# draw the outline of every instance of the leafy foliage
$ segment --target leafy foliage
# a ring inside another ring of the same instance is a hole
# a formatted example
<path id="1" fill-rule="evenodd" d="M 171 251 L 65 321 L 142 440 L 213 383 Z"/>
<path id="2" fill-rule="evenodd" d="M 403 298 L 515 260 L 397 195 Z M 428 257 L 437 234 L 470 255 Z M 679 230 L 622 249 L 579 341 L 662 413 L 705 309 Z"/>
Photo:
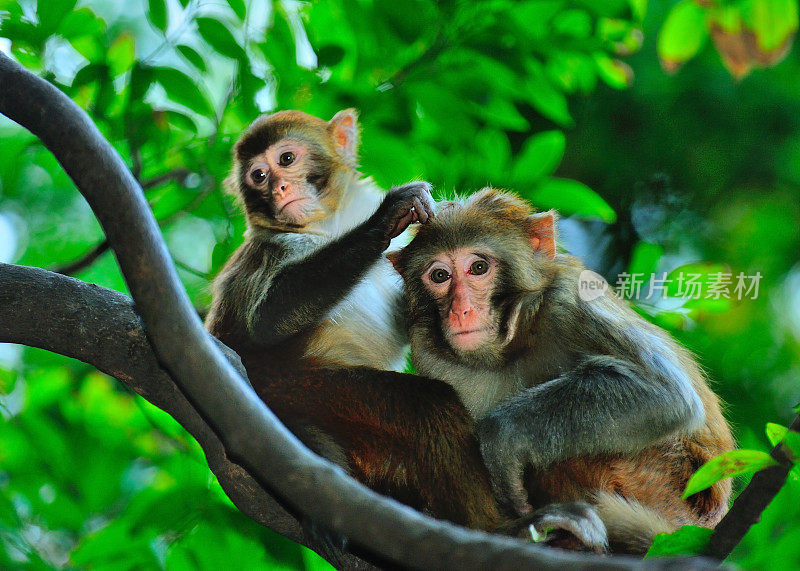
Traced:
<path id="1" fill-rule="evenodd" d="M 713 530 L 712 529 L 689 525 L 685 525 L 678 530 L 670 534 L 658 534 L 655 538 L 653 544 L 646 554 L 646 558 L 657 557 L 687 555 L 694 555 L 702 553 L 707 544 Z"/>
<path id="2" fill-rule="evenodd" d="M 609 0 L 442 1 L 332 0 L 308 4 L 263 0 L 147 0 L 127 6 L 108 0 L 0 0 L 0 48 L 59 87 L 87 111 L 143 184 L 186 288 L 199 311 L 209 306 L 209 281 L 241 241 L 244 223 L 222 188 L 234 139 L 261 112 L 294 107 L 325 118 L 350 105 L 360 109 L 363 132 L 361 168 L 385 187 L 422 176 L 444 194 L 469 192 L 487 184 L 513 189 L 543 208 L 558 208 L 566 220 L 568 246 L 607 278 L 619 273 L 760 272 L 765 276 L 758 300 L 679 300 L 673 283 L 665 298 L 638 308 L 699 354 L 726 400 L 742 447 L 763 452 L 768 447 L 755 436 L 766 418 L 788 419 L 790 404 L 800 401 L 798 336 L 798 226 L 800 63 L 787 55 L 797 27 L 797 4 L 786 0 L 679 1 Z M 0 567 L 313 567 L 323 565 L 240 515 L 219 490 L 195 445 L 168 417 L 82 364 L 34 350 L 0 345 Z M 53 268 L 84 257 L 102 242 L 102 232 L 68 178 L 34 137 L 0 120 L 0 260 Z M 748 569 L 799 561 L 800 487 L 791 481 L 733 557 Z M 79 278 L 124 291 L 124 283 L 109 252 L 76 271 Z M 736 77 L 753 74 L 734 85 L 714 52 Z M 668 70 L 682 70 L 669 78 L 662 73 L 655 55 Z"/>

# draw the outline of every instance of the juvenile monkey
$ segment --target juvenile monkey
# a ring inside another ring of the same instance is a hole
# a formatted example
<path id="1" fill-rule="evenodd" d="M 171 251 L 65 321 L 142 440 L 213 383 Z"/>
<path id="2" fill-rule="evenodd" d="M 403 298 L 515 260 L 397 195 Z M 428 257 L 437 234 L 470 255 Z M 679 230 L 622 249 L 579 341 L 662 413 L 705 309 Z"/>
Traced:
<path id="1" fill-rule="evenodd" d="M 477 434 L 495 489 L 505 507 L 517 513 L 528 513 L 532 506 L 554 501 L 586 500 L 594 505 L 607 528 L 613 550 L 644 552 L 656 533 L 673 530 L 683 524 L 714 526 L 726 512 L 731 483 L 724 481 L 683 501 L 680 497 L 691 474 L 708 459 L 734 446 L 717 399 L 691 356 L 664 332 L 641 318 L 611 292 L 590 301 L 579 296 L 579 276 L 585 268 L 576 260 L 556 252 L 554 212 L 532 214 L 524 202 L 510 194 L 486 188 L 462 202 L 446 203 L 405 249 L 388 255 L 405 280 L 408 298 L 407 319 L 414 363 L 421 374 L 451 383 L 477 422 Z"/>
<path id="2" fill-rule="evenodd" d="M 233 170 L 226 183 L 244 205 L 248 224 L 244 243 L 233 255 L 214 282 L 214 297 L 206 325 L 213 334 L 258 347 L 273 347 L 294 337 L 302 346 L 301 354 L 321 364 L 363 365 L 384 369 L 401 367 L 408 339 L 397 317 L 401 283 L 381 254 L 391 241 L 415 221 L 426 222 L 433 214 L 429 183 L 415 182 L 391 189 L 386 195 L 356 170 L 359 130 L 355 109 L 338 112 L 329 123 L 298 111 L 283 111 L 256 120 L 235 145 Z"/>
<path id="3" fill-rule="evenodd" d="M 212 307 L 205 323 L 209 331 L 240 355 L 256 392 L 288 427 L 315 451 L 342 465 L 355 477 L 375 489 L 438 517 L 476 528 L 493 529 L 500 518 L 469 416 L 453 390 L 445 383 L 433 384 L 413 376 L 383 370 L 402 364 L 407 340 L 398 304 L 402 282 L 382 255 L 390 240 L 415 221 L 425 222 L 433 215 L 428 183 L 413 182 L 384 193 L 357 172 L 359 129 L 354 109 L 338 112 L 329 122 L 295 111 L 283 111 L 256 120 L 234 146 L 234 166 L 226 183 L 242 202 L 247 218 L 246 238 L 215 280 Z"/>

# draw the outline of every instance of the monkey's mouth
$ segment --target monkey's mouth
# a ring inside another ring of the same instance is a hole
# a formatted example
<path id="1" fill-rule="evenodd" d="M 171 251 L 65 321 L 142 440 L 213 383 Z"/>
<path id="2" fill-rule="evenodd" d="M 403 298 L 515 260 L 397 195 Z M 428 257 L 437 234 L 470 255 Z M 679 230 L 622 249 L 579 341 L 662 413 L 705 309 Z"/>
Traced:
<path id="1" fill-rule="evenodd" d="M 458 331 L 451 330 L 448 337 L 451 344 L 455 349 L 468 351 L 478 349 L 482 347 L 490 336 L 492 329 L 491 327 L 478 328 Z"/>
<path id="2" fill-rule="evenodd" d="M 295 204 L 297 209 L 297 204 L 310 199 L 309 197 L 296 197 L 298 198 L 293 198 L 289 200 L 281 205 L 278 205 L 278 212 L 283 213 L 289 205 Z"/>

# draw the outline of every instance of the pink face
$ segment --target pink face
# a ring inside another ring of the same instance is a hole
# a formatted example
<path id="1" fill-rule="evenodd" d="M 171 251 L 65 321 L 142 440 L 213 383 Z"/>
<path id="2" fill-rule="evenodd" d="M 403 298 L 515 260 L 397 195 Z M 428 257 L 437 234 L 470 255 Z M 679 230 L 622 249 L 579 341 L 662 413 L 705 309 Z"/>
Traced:
<path id="1" fill-rule="evenodd" d="M 260 191 L 272 203 L 274 216 L 278 220 L 294 224 L 303 224 L 315 214 L 319 213 L 322 207 L 315 187 L 308 182 L 308 176 L 314 168 L 308 159 L 308 149 L 302 142 L 290 139 L 284 139 L 271 146 L 264 152 L 254 157 L 249 166 L 246 175 L 247 184 Z"/>
<path id="2" fill-rule="evenodd" d="M 462 248 L 457 250 L 438 254 L 423 272 L 422 281 L 435 298 L 439 308 L 444 336 L 453 349 L 464 352 L 473 351 L 496 339 L 498 332 L 498 323 L 491 305 L 491 297 L 497 272 L 497 262 L 488 256 L 475 252 L 468 248 Z"/>

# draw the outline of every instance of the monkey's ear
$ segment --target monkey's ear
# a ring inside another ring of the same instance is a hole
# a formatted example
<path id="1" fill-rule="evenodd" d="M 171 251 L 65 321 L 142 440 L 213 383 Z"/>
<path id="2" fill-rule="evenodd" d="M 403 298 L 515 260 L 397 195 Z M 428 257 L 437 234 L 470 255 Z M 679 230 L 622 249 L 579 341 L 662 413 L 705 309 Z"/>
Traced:
<path id="1" fill-rule="evenodd" d="M 393 250 L 385 252 L 385 256 L 391 263 L 397 272 L 402 275 L 403 271 L 403 267 L 400 258 L 401 250 Z"/>
<path id="2" fill-rule="evenodd" d="M 533 214 L 528 216 L 528 238 L 530 243 L 534 250 L 540 251 L 546 255 L 551 259 L 555 258 L 556 248 L 556 228 L 555 224 L 557 217 L 556 212 L 552 210 L 546 212 Z"/>
<path id="3" fill-rule="evenodd" d="M 329 128 L 334 142 L 338 151 L 348 164 L 355 166 L 357 162 L 357 154 L 360 141 L 360 128 L 358 122 L 358 114 L 355 109 L 351 108 L 337 112 L 329 123 Z"/>

